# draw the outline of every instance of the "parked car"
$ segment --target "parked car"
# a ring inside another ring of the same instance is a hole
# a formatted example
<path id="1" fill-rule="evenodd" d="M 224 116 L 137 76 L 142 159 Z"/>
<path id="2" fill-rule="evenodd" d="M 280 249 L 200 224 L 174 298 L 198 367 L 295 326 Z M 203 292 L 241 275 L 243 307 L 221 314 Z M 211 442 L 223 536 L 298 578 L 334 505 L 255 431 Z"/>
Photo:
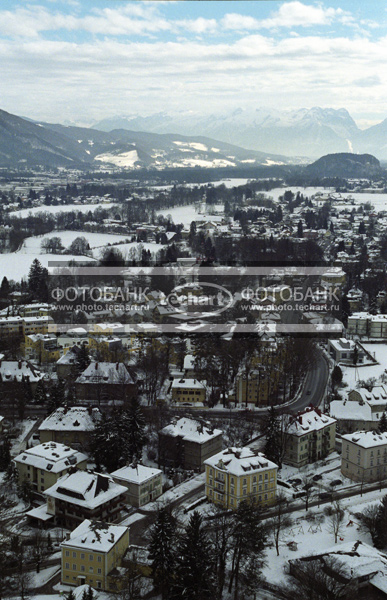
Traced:
<path id="1" fill-rule="evenodd" d="M 322 500 L 328 500 L 332 501 L 333 496 L 331 492 L 322 492 L 319 494 L 319 498 Z"/>
<path id="2" fill-rule="evenodd" d="M 338 479 L 337 479 L 330 481 L 330 484 L 332 487 L 340 485 L 342 485 L 342 480 Z"/>
<path id="3" fill-rule="evenodd" d="M 312 477 L 313 481 L 318 481 L 322 479 L 322 475 L 321 474 L 317 474 Z"/>

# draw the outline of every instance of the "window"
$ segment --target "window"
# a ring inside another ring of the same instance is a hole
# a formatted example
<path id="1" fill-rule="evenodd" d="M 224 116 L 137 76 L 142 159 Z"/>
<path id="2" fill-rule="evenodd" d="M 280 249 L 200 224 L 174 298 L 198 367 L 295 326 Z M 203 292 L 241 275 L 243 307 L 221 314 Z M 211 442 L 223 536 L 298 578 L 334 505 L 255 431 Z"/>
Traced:
<path id="1" fill-rule="evenodd" d="M 93 567 L 89 567 L 89 573 L 93 573 Z"/>
<path id="2" fill-rule="evenodd" d="M 81 572 L 85 572 L 85 566 L 83 565 L 81 565 L 80 570 Z"/>
<path id="3" fill-rule="evenodd" d="M 231 477 L 230 481 L 231 485 L 234 485 L 234 477 Z"/>
<path id="4" fill-rule="evenodd" d="M 243 480 L 243 484 L 244 486 L 247 485 L 247 481 L 245 477 Z"/>
<path id="5" fill-rule="evenodd" d="M 83 553 L 81 553 L 80 557 L 81 559 L 85 559 L 85 554 Z"/>
<path id="6" fill-rule="evenodd" d="M 68 569 L 70 568 L 70 566 L 68 562 L 65 563 L 65 568 Z"/>
<path id="7" fill-rule="evenodd" d="M 98 568 L 97 571 L 98 574 L 101 574 L 102 572 L 101 568 Z"/>
<path id="8" fill-rule="evenodd" d="M 72 569 L 74 570 L 78 569 L 77 568 L 76 564 L 74 563 L 73 562 Z"/>
<path id="9" fill-rule="evenodd" d="M 65 556 L 68 557 L 69 557 L 70 553 L 67 549 L 65 552 Z"/>
<path id="10" fill-rule="evenodd" d="M 96 583 L 97 585 L 97 589 L 101 589 L 102 587 L 101 581 L 96 580 L 98 581 Z"/>
<path id="11" fill-rule="evenodd" d="M 102 562 L 102 558 L 103 557 L 99 556 L 98 555 L 97 560 L 100 564 Z"/>
<path id="12" fill-rule="evenodd" d="M 77 555 L 76 552 L 72 552 L 72 557 L 75 558 L 76 558 Z"/>
<path id="13" fill-rule="evenodd" d="M 89 561 L 93 561 L 93 557 L 94 559 L 93 555 L 89 555 Z"/>

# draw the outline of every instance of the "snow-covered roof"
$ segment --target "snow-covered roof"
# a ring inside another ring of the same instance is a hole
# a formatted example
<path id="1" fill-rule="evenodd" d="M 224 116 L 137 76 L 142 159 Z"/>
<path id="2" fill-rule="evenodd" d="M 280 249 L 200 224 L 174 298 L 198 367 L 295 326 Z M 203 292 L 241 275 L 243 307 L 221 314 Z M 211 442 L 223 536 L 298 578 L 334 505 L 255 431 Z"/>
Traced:
<path id="1" fill-rule="evenodd" d="M 387 432 L 382 433 L 378 433 L 374 431 L 361 431 L 348 434 L 342 435 L 342 440 L 346 441 L 351 442 L 363 448 L 370 448 L 387 445 Z"/>
<path id="2" fill-rule="evenodd" d="M 339 400 L 335 400 L 330 403 L 330 415 L 338 420 L 363 421 L 379 421 L 373 413 L 369 404 L 361 404 L 355 401 Z"/>
<path id="3" fill-rule="evenodd" d="M 291 417 L 290 424 L 287 431 L 290 435 L 301 436 L 309 432 L 320 430 L 337 422 L 335 419 L 322 413 L 318 410 L 308 409 L 297 416 Z"/>
<path id="4" fill-rule="evenodd" d="M 340 352 L 345 351 L 349 351 L 353 350 L 356 345 L 356 343 L 352 340 L 348 340 L 344 338 L 340 338 L 337 340 L 333 339 L 328 341 L 330 342 L 329 343 L 335 350 Z"/>
<path id="5" fill-rule="evenodd" d="M 184 360 L 184 364 L 183 366 L 184 370 L 193 370 L 195 365 L 195 356 L 191 354 L 189 354 L 185 356 Z"/>
<path id="6" fill-rule="evenodd" d="M 67 548 L 76 548 L 108 553 L 129 529 L 124 526 L 91 521 L 86 519 L 75 529 L 70 533 L 70 539 L 62 542 L 60 547 Z"/>
<path id="7" fill-rule="evenodd" d="M 378 385 L 373 387 L 371 391 L 363 387 L 357 390 L 363 401 L 373 406 L 379 406 L 377 405 L 385 406 L 387 403 L 387 392 L 383 385 Z"/>
<path id="8" fill-rule="evenodd" d="M 123 363 L 99 362 L 91 362 L 90 364 L 77 379 L 75 383 L 87 383 L 130 384 L 134 383 L 126 367 Z"/>
<path id="9" fill-rule="evenodd" d="M 59 473 L 64 470 L 87 460 L 86 455 L 63 444 L 55 442 L 47 442 L 31 448 L 18 455 L 14 460 L 19 463 L 33 466 L 44 471 L 49 471 L 53 473 Z"/>
<path id="10" fill-rule="evenodd" d="M 196 379 L 186 379 L 182 378 L 182 379 L 177 378 L 173 380 L 172 387 L 174 389 L 196 389 L 201 390 L 205 389 L 205 385 L 201 382 Z"/>
<path id="11" fill-rule="evenodd" d="M 273 462 L 269 460 L 260 452 L 256 452 L 248 447 L 244 447 L 240 448 L 229 448 L 215 455 L 204 461 L 204 464 L 224 471 L 236 476 L 241 476 L 247 473 L 257 473 L 271 469 L 278 469 L 278 466 Z"/>
<path id="12" fill-rule="evenodd" d="M 135 465 L 131 465 L 123 467 L 111 473 L 112 477 L 128 483 L 141 484 L 163 473 L 160 469 L 148 467 L 140 464 Z"/>
<path id="13" fill-rule="evenodd" d="M 371 546 L 360 541 L 348 542 L 336 545 L 322 552 L 317 550 L 308 556 L 315 556 L 323 559 L 328 557 L 337 559 L 347 575 L 351 578 L 354 577 L 358 578 L 368 575 L 375 574 L 379 572 L 387 576 L 387 556 Z"/>
<path id="14" fill-rule="evenodd" d="M 199 443 L 204 443 L 223 434 L 222 430 L 212 428 L 210 425 L 206 425 L 196 420 L 184 417 L 179 419 L 176 423 L 173 423 L 165 427 L 160 431 L 163 433 L 175 437 L 182 437 L 184 440 Z"/>
<path id="15" fill-rule="evenodd" d="M 4 361 L 2 360 L 0 364 L 0 376 L 2 381 L 22 381 L 28 377 L 30 382 L 33 383 L 37 382 L 43 378 L 43 374 L 39 370 L 32 366 L 29 362 L 25 361 Z"/>
<path id="16" fill-rule="evenodd" d="M 82 471 L 77 472 L 63 476 L 52 486 L 44 492 L 47 496 L 66 501 L 72 504 L 90 509 L 93 509 L 114 499 L 123 494 L 127 494 L 127 488 L 114 482 L 110 476 Z"/>
<path id="17" fill-rule="evenodd" d="M 101 418 L 101 414 L 98 408 L 82 407 L 75 407 L 67 409 L 66 407 L 60 407 L 43 421 L 39 428 L 39 431 L 45 430 L 54 431 L 91 431 L 95 428 L 95 423 Z"/>

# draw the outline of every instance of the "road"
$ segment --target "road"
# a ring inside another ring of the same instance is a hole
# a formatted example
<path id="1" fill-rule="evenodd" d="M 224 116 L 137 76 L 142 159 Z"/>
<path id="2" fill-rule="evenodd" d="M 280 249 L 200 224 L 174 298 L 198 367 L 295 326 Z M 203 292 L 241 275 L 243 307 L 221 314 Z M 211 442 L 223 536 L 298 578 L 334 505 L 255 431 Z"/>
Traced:
<path id="1" fill-rule="evenodd" d="M 326 359 L 320 347 L 318 348 L 315 365 L 307 372 L 302 392 L 295 402 L 291 404 L 291 408 L 292 412 L 304 410 L 302 409 L 311 404 L 316 407 L 323 403 L 325 396 L 325 392 L 329 377 L 329 367 Z M 311 393 L 307 394 L 309 390 Z"/>

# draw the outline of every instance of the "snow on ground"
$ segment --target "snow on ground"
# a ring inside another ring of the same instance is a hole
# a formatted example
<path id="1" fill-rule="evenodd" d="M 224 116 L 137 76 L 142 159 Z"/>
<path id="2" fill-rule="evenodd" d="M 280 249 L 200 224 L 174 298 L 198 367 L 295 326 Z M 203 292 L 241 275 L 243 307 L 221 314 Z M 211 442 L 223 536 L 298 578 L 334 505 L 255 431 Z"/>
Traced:
<path id="1" fill-rule="evenodd" d="M 50 567 L 42 569 L 39 573 L 31 573 L 31 588 L 37 588 L 41 587 L 47 583 L 56 573 L 60 572 L 60 565 L 55 565 Z"/>
<path id="2" fill-rule="evenodd" d="M 106 153 L 95 156 L 95 160 L 115 165 L 121 167 L 134 167 L 135 163 L 139 160 L 137 150 L 130 150 L 132 151 L 125 152 L 118 154 Z"/>
<path id="3" fill-rule="evenodd" d="M 68 248 L 73 241 L 79 237 L 85 237 L 89 244 L 90 248 L 94 248 L 116 243 L 127 240 L 130 236 L 122 234 L 96 233 L 80 231 L 61 231 L 53 231 L 47 234 L 39 236 L 33 236 L 25 239 L 20 250 L 16 253 L 25 254 L 43 254 L 45 253 L 41 248 L 42 241 L 54 237 L 58 237 L 61 239 L 63 247 Z"/>
<path id="4" fill-rule="evenodd" d="M 144 518 L 144 515 L 139 513 L 134 513 L 119 523 L 121 525 L 125 526 L 129 526 L 135 522 Z"/>
<path id="5" fill-rule="evenodd" d="M 114 247 L 122 253 L 124 258 L 130 260 L 131 256 L 130 254 L 133 249 L 137 250 L 138 253 L 142 249 L 149 251 L 153 254 L 157 254 L 162 248 L 167 248 L 167 246 L 165 245 L 154 243 L 130 242 L 128 243 L 123 243 Z M 101 250 L 95 250 L 94 255 L 97 259 L 102 255 L 103 251 L 103 247 Z"/>
<path id="6" fill-rule="evenodd" d="M 22 278 L 27 279 L 32 262 L 37 257 L 43 267 L 48 268 L 48 263 L 51 261 L 85 261 L 87 257 L 83 256 L 69 255 L 61 255 L 49 254 L 36 256 L 36 252 L 31 251 L 31 254 L 12 253 L 8 254 L 0 254 L 0 269 L 1 277 L 6 276 L 9 280 L 20 281 Z"/>
<path id="7" fill-rule="evenodd" d="M 20 433 L 15 440 L 12 441 L 12 449 L 11 451 L 13 456 L 16 456 L 25 449 L 25 444 L 24 440 L 35 424 L 35 420 L 29 418 L 24 420 L 20 423 L 21 429 Z"/>
<path id="8" fill-rule="evenodd" d="M 387 344 L 371 343 L 363 343 L 364 348 L 371 353 L 375 357 L 379 364 L 367 366 L 358 365 L 357 369 L 351 367 L 340 365 L 343 375 L 343 383 L 347 383 L 346 391 L 349 391 L 357 387 L 359 380 L 365 381 L 373 377 L 377 379 L 383 374 L 387 368 Z"/>
<path id="9" fill-rule="evenodd" d="M 62 212 L 67 212 L 76 211 L 86 213 L 90 211 L 94 211 L 98 208 L 106 209 L 110 208 L 115 205 L 112 203 L 100 203 L 96 204 L 73 204 L 53 206 L 42 206 L 14 211 L 8 214 L 10 215 L 22 218 L 28 217 L 30 214 L 35 215 L 40 212 L 47 212 L 51 214 L 54 214 Z"/>

